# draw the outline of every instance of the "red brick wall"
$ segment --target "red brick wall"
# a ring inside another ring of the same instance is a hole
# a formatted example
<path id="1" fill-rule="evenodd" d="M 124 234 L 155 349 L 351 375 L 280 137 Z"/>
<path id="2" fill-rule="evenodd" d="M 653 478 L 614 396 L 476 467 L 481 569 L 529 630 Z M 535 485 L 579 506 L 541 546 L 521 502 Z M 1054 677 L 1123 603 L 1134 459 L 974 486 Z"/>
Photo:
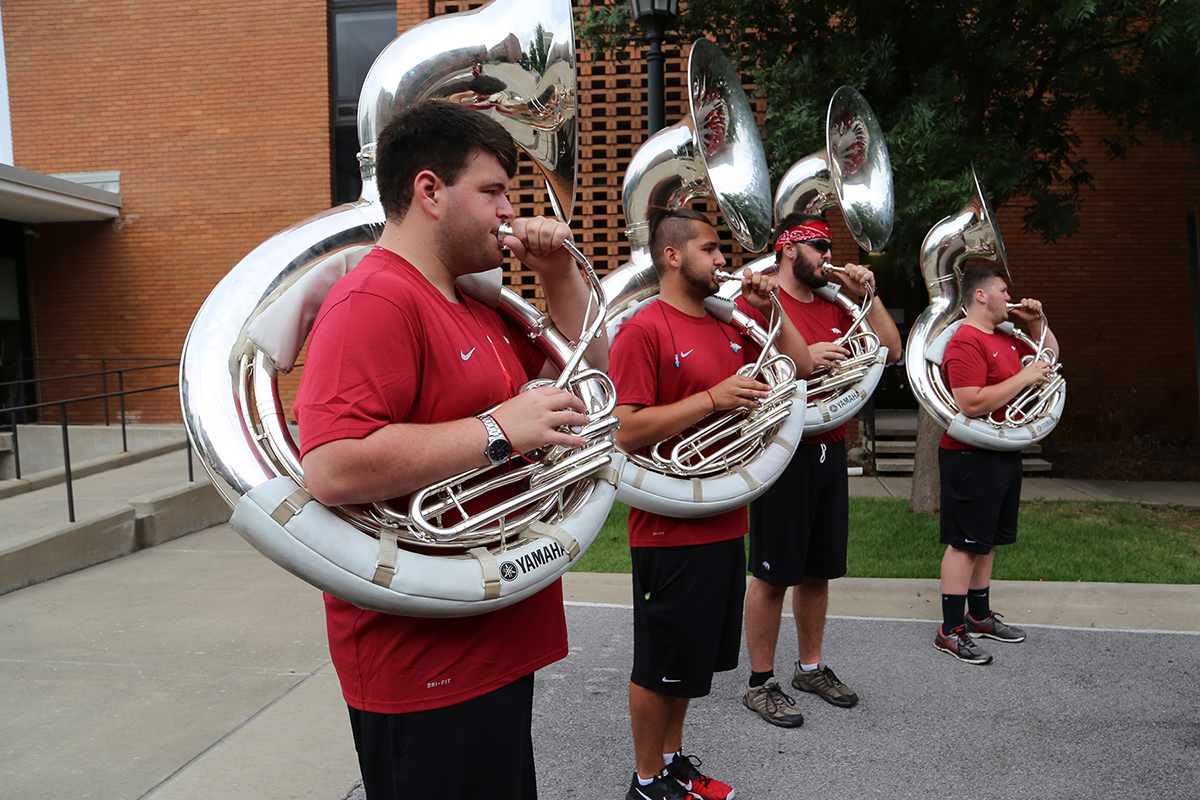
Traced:
<path id="1" fill-rule="evenodd" d="M 44 173 L 120 170 L 123 217 L 117 222 L 39 225 L 27 251 L 36 355 L 42 358 L 178 358 L 192 317 L 213 286 L 242 256 L 273 233 L 330 205 L 330 143 L 326 4 L 309 0 L 211 0 L 171 4 L 160 0 L 5 0 L 3 6 L 15 166 Z M 179 421 L 178 393 L 166 391 L 129 398 L 129 405 L 145 421 Z M 174 381 L 171 369 L 145 378 L 154 384 Z"/>
<path id="2" fill-rule="evenodd" d="M 1074 236 L 1049 246 L 1021 230 L 1021 207 L 1015 202 L 997 212 L 1010 263 L 1014 297 L 1031 296 L 1044 300 L 1048 319 L 1060 341 L 1068 390 L 1066 414 L 1054 436 L 1092 440 L 1121 440 L 1142 434 L 1165 437 L 1196 436 L 1199 412 L 1186 212 L 1200 207 L 1200 175 L 1184 151 L 1159 145 L 1146 136 L 1147 147 L 1131 149 L 1125 161 L 1109 162 L 1099 141 L 1110 129 L 1103 119 L 1082 116 L 1075 125 L 1084 141 L 1080 154 L 1089 160 L 1096 188 L 1085 192 L 1081 230 Z"/>

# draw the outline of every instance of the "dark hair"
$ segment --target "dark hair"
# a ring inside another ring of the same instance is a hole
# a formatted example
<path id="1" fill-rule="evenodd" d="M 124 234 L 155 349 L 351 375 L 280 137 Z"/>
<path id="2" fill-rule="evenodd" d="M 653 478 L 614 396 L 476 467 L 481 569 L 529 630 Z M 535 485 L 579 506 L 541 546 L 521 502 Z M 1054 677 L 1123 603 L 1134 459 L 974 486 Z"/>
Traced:
<path id="1" fill-rule="evenodd" d="M 431 170 L 447 185 L 454 185 L 477 152 L 488 152 L 494 155 L 511 178 L 517 170 L 517 150 L 512 138 L 502 126 L 486 114 L 449 101 L 432 99 L 419 102 L 398 112 L 381 131 L 376 144 L 377 182 L 381 203 L 388 221 L 399 222 L 406 216 L 412 200 L 414 178 L 423 170 Z"/>
<path id="2" fill-rule="evenodd" d="M 769 239 L 768 252 L 774 253 L 777 261 L 779 260 L 781 251 L 776 251 L 775 246 L 780 236 L 789 229 L 798 225 L 814 222 L 824 221 L 824 216 L 817 214 L 798 212 L 791 212 L 782 219 L 774 228 Z"/>
<path id="3" fill-rule="evenodd" d="M 974 299 L 975 290 L 983 287 L 989 281 L 996 278 L 1005 279 L 1005 273 L 999 268 L 992 264 L 978 264 L 967 269 L 963 274 L 961 285 L 962 300 L 963 306 L 969 308 Z"/>
<path id="4" fill-rule="evenodd" d="M 671 210 L 663 209 L 652 210 L 649 218 L 650 232 L 650 247 L 653 264 L 657 274 L 661 276 L 667 267 L 661 256 L 667 246 L 683 250 L 689 241 L 696 236 L 693 223 L 699 222 L 710 226 L 708 218 L 703 214 L 691 209 L 684 208 Z"/>

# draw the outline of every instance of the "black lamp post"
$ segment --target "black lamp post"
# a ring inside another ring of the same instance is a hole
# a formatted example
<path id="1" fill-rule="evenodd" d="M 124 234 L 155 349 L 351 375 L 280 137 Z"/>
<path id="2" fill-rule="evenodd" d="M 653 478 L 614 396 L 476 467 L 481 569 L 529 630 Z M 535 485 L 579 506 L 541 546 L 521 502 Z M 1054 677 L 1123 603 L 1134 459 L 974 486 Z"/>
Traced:
<path id="1" fill-rule="evenodd" d="M 665 55 L 660 47 L 666 38 L 666 31 L 678 18 L 678 0 L 629 0 L 634 18 L 645 31 L 645 35 L 638 38 L 649 43 L 649 51 L 646 56 L 647 72 L 648 133 L 652 134 L 665 127 L 664 70 Z"/>

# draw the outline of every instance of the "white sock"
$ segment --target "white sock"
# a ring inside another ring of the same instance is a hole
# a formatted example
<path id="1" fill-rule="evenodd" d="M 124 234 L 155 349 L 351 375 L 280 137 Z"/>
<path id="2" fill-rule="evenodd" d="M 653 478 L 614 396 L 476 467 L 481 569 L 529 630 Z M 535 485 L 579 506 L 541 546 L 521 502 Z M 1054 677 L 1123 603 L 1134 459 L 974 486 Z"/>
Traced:
<path id="1" fill-rule="evenodd" d="M 648 779 L 642 779 L 635 771 L 635 776 L 640 786 L 648 786 L 653 782 L 654 778 Z"/>
<path id="2" fill-rule="evenodd" d="M 669 765 L 673 761 L 676 756 L 676 753 L 663 753 L 664 765 Z"/>
<path id="3" fill-rule="evenodd" d="M 812 664 L 800 664 L 802 671 L 806 672 L 810 672 L 816 670 L 820 665 L 819 661 Z"/>

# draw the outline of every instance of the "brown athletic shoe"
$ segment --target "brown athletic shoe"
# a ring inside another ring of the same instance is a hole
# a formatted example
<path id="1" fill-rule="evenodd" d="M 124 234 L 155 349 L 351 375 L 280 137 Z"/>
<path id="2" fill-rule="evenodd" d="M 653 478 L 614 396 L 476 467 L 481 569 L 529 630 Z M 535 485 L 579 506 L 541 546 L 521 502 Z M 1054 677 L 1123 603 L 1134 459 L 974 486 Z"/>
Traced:
<path id="1" fill-rule="evenodd" d="M 858 696 L 848 687 L 840 682 L 832 670 L 824 665 L 820 665 L 816 670 L 805 672 L 797 661 L 792 682 L 793 687 L 800 690 L 817 694 L 828 703 L 840 707 L 848 708 L 854 706 L 859 700 Z"/>
<path id="2" fill-rule="evenodd" d="M 775 677 L 770 677 L 762 687 L 748 687 L 743 698 L 744 705 L 757 713 L 768 722 L 781 727 L 790 728 L 798 727 L 803 724 L 803 715 L 794 707 L 792 698 L 785 694 Z"/>

